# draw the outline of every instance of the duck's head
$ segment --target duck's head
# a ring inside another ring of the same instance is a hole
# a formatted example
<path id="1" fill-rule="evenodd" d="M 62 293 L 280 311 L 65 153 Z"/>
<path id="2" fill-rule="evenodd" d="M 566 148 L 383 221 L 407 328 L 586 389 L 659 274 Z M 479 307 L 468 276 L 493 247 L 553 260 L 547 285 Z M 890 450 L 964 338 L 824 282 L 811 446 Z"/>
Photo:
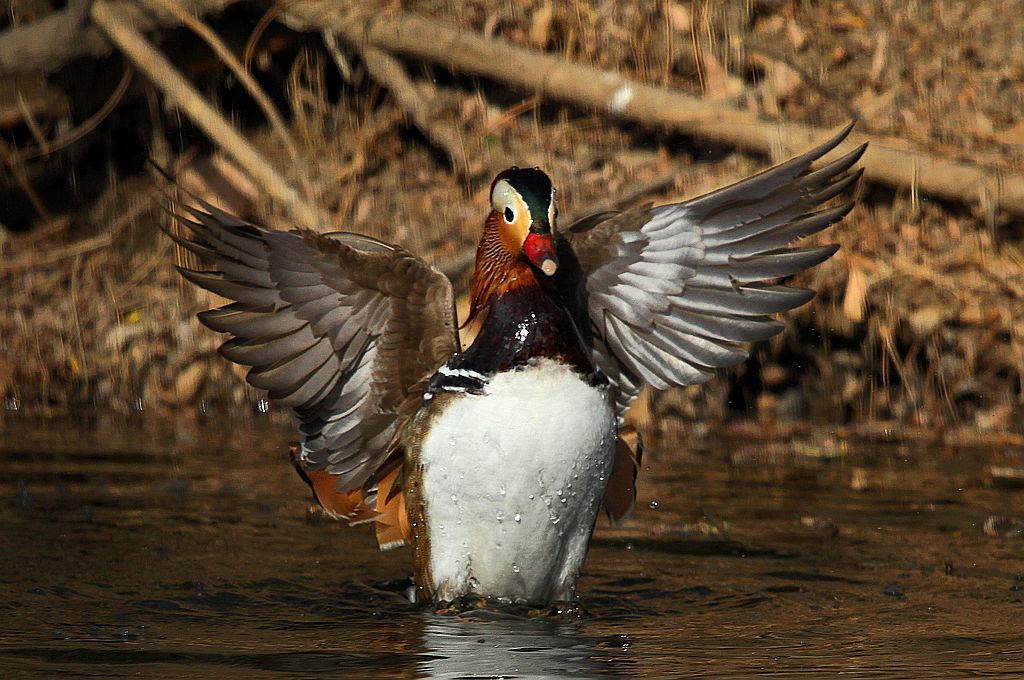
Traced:
<path id="1" fill-rule="evenodd" d="M 514 258 L 524 257 L 543 274 L 549 277 L 555 274 L 558 264 L 553 237 L 556 226 L 557 210 L 555 202 L 555 190 L 549 177 L 539 168 L 523 168 L 513 167 L 498 174 L 491 185 L 491 212 L 488 218 L 488 227 L 495 229 L 505 250 Z"/>
<path id="2" fill-rule="evenodd" d="M 476 265 L 471 286 L 471 306 L 469 315 L 464 324 L 468 324 L 481 311 L 489 306 L 492 300 L 510 290 L 552 277 L 558 269 L 555 241 L 557 210 L 555 203 L 555 191 L 549 177 L 538 168 L 523 168 L 513 167 L 498 173 L 491 185 L 491 207 L 477 251 Z"/>

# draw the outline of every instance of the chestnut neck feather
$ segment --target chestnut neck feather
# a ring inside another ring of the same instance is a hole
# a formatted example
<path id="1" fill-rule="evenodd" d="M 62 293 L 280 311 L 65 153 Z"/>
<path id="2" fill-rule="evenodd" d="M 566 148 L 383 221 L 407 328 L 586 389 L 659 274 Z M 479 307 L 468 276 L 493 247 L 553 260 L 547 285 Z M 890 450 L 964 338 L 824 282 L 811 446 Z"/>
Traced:
<path id="1" fill-rule="evenodd" d="M 469 323 L 503 293 L 525 285 L 537 285 L 537 280 L 531 267 L 521 252 L 521 244 L 508 244 L 508 236 L 502 228 L 502 219 L 498 213 L 492 212 L 485 222 L 484 231 L 478 246 L 474 273 L 471 285 L 471 303 L 470 312 L 465 324 Z"/>

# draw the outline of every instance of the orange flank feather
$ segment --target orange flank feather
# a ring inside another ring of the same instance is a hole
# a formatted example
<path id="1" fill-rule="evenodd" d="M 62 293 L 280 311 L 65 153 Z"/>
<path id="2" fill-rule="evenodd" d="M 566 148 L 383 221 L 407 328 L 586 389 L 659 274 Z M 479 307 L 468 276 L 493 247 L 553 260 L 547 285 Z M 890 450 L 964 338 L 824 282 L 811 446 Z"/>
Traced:
<path id="1" fill-rule="evenodd" d="M 293 464 L 300 475 L 310 486 L 317 501 L 328 515 L 352 525 L 374 522 L 379 547 L 384 550 L 400 546 L 411 542 L 411 528 L 406 513 L 405 497 L 401 485 L 402 464 L 398 462 L 389 468 L 380 471 L 376 477 L 376 485 L 372 480 L 366 486 L 343 492 L 337 490 L 338 477 L 326 470 L 309 470 L 298 457 L 297 447 L 293 447 L 291 453 Z"/>
<path id="2" fill-rule="evenodd" d="M 406 509 L 405 495 L 402 489 L 401 478 L 403 466 L 400 462 L 377 478 L 376 511 L 376 535 L 381 551 L 407 544 L 411 544 L 412 532 Z"/>
<path id="3" fill-rule="evenodd" d="M 603 504 L 612 526 L 618 526 L 632 515 L 634 509 L 636 496 L 636 480 L 643 453 L 642 438 L 633 426 L 628 425 L 621 428 L 616 444 L 616 452 L 612 470 L 604 496 Z"/>

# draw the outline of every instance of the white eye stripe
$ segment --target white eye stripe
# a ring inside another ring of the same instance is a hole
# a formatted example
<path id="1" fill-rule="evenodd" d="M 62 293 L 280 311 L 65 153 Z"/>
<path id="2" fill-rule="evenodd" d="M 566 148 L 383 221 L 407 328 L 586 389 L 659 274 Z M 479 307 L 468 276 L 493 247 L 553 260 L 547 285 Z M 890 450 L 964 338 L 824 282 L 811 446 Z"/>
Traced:
<path id="1" fill-rule="evenodd" d="M 512 213 L 512 220 L 505 219 L 511 224 L 523 214 L 529 215 L 529 210 L 524 200 L 519 192 L 506 180 L 499 180 L 495 185 L 491 195 L 492 209 L 502 214 L 507 218 L 506 209 L 511 209 Z"/>

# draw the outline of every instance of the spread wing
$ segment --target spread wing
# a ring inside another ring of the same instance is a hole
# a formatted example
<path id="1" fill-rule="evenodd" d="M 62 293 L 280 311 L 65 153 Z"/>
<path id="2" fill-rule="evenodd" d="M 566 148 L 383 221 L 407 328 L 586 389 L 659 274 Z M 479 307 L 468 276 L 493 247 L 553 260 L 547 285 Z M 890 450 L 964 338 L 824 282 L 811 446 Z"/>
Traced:
<path id="1" fill-rule="evenodd" d="M 769 315 L 797 308 L 811 299 L 814 291 L 764 283 L 815 266 L 836 252 L 838 245 L 800 248 L 789 247 L 792 242 L 822 230 L 845 216 L 853 206 L 852 200 L 824 209 L 823 204 L 854 186 L 862 171 L 852 171 L 866 144 L 812 172 L 810 165 L 840 144 L 851 130 L 852 124 L 826 143 L 805 154 L 725 188 L 685 202 L 657 207 L 642 206 L 616 214 L 587 218 L 569 228 L 571 244 L 584 271 L 589 315 L 594 331 L 594 360 L 617 387 L 620 416 L 645 382 L 657 389 L 702 383 L 711 378 L 715 368 L 741 363 L 749 355 L 744 343 L 768 339 L 784 326 Z"/>
<path id="2" fill-rule="evenodd" d="M 348 233 L 321 234 L 304 230 L 285 232 L 266 229 L 238 219 L 204 202 L 201 210 L 182 205 L 177 219 L 190 233 L 190 238 L 171 237 L 215 267 L 213 271 L 180 270 L 187 280 L 235 302 L 198 315 L 203 325 L 231 336 L 219 350 L 230 361 L 252 367 L 246 378 L 252 386 L 266 390 L 271 398 L 292 408 L 303 438 L 297 455 L 303 470 L 337 475 L 336 492 L 361 488 L 387 461 L 391 442 L 411 404 L 421 395 L 428 377 L 458 348 L 451 283 L 444 275 L 407 251 L 364 236 Z"/>

